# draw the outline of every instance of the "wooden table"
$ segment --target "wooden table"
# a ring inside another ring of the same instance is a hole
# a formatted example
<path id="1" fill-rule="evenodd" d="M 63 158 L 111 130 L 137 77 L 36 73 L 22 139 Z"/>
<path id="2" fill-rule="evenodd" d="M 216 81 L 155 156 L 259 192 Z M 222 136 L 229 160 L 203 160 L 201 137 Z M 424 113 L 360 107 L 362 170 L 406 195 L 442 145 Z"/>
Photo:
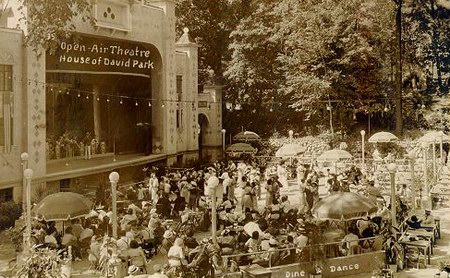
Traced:
<path id="1" fill-rule="evenodd" d="M 424 229 L 435 234 L 435 238 L 440 238 L 440 219 L 435 219 L 434 223 L 432 224 L 421 224 L 421 229 Z"/>
<path id="2" fill-rule="evenodd" d="M 431 242 L 431 254 L 433 254 L 434 253 L 433 246 L 435 243 L 435 234 L 433 231 L 429 231 L 422 229 L 410 229 L 405 233 L 416 236 L 423 237 L 427 240 Z"/>
<path id="3" fill-rule="evenodd" d="M 422 251 L 424 255 L 427 255 L 427 258 L 428 264 L 431 264 L 431 241 L 429 240 L 419 240 L 411 241 L 408 239 L 404 239 L 399 241 L 399 243 L 403 245 L 405 248 L 405 250 L 408 246 L 411 247 L 415 247 Z M 406 256 L 405 259 L 406 261 Z"/>

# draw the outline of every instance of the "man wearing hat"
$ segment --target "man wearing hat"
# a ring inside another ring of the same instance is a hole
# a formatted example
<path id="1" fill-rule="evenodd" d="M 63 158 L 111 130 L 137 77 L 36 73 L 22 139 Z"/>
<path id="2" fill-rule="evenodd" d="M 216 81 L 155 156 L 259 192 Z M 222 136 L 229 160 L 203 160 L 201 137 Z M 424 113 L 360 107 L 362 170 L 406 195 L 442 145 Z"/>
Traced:
<path id="1" fill-rule="evenodd" d="M 278 246 L 278 242 L 275 237 L 271 237 L 269 240 L 268 259 L 270 260 L 270 264 L 273 268 L 273 266 L 277 266 L 279 265 L 281 261 L 280 252 L 277 250 Z"/>
<path id="2" fill-rule="evenodd" d="M 128 278 L 137 277 L 140 272 L 140 271 L 139 267 L 135 266 L 136 265 L 132 265 L 128 267 L 128 273 L 129 275 L 124 278 Z"/>
<path id="3" fill-rule="evenodd" d="M 428 225 L 430 224 L 434 224 L 435 219 L 434 218 L 431 214 L 431 211 L 427 209 L 425 209 L 424 214 L 424 215 L 425 216 L 421 217 L 420 222 L 422 224 Z"/>

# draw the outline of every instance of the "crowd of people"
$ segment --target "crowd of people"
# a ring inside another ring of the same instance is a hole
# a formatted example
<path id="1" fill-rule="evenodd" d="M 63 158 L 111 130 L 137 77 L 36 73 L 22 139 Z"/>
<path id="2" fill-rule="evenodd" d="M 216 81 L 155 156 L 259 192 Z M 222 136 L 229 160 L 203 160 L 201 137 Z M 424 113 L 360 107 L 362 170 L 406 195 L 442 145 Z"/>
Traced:
<path id="1" fill-rule="evenodd" d="M 37 222 L 33 233 L 35 241 L 48 247 L 66 249 L 71 246 L 73 260 L 88 258 L 93 267 L 108 272 L 113 265 L 126 265 L 130 275 L 152 272 L 148 267 L 151 258 L 160 253 L 167 257 L 167 264 L 154 266 L 155 275 L 177 276 L 181 273 L 190 273 L 194 276 L 211 271 L 235 271 L 239 265 L 258 264 L 264 266 L 273 266 L 314 259 L 320 253 L 327 258 L 383 249 L 390 246 L 392 237 L 397 228 L 391 226 L 389 206 L 369 175 L 354 165 L 339 173 L 332 173 L 328 170 L 322 171 L 315 165 L 298 163 L 296 167 L 289 168 L 286 160 L 270 165 L 259 165 L 255 162 L 244 162 L 222 161 L 197 169 L 144 168 L 146 179 L 136 184 L 119 187 L 118 238 L 114 240 L 110 194 L 106 188 L 100 187 L 97 193 L 94 210 L 84 218 L 71 220 L 62 231 L 58 231 L 54 222 Z M 310 211 L 319 200 L 319 186 L 325 186 L 327 193 L 357 191 L 379 205 L 378 212 L 372 215 L 343 223 L 317 220 Z M 200 240 L 196 233 L 210 231 L 213 197 L 216 202 L 218 237 L 213 239 L 209 233 Z M 409 210 L 407 194 L 403 193 L 398 196 L 397 204 L 399 213 L 397 221 L 402 222 L 408 215 Z M 295 189 L 299 203 L 291 204 L 289 192 Z M 408 223 L 412 228 L 415 224 L 412 217 Z M 292 180 L 293 175 L 296 179 L 298 188 Z"/>

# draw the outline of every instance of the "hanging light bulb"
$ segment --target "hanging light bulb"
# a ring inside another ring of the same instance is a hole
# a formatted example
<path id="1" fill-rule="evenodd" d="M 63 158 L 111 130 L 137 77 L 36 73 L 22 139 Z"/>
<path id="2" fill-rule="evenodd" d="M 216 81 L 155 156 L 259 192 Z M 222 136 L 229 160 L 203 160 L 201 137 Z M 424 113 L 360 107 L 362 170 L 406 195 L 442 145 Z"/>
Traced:
<path id="1" fill-rule="evenodd" d="M 389 111 L 389 107 L 386 106 L 384 109 L 384 112 L 388 112 Z"/>
<path id="2" fill-rule="evenodd" d="M 95 99 L 98 101 L 100 101 L 100 98 L 98 97 Z"/>
<path id="3" fill-rule="evenodd" d="M 162 101 L 161 107 L 164 108 L 165 106 L 165 105 Z"/>
<path id="4" fill-rule="evenodd" d="M 139 105 L 137 100 L 136 99 L 135 106 L 138 106 Z"/>
<path id="5" fill-rule="evenodd" d="M 151 102 L 149 101 L 148 103 L 148 107 L 151 107 Z"/>
<path id="6" fill-rule="evenodd" d="M 106 100 L 109 104 L 110 100 L 108 97 Z"/>
<path id="7" fill-rule="evenodd" d="M 123 104 L 123 100 L 121 98 L 119 103 L 122 105 Z"/>
<path id="8" fill-rule="evenodd" d="M 53 87 L 50 87 L 50 91 L 53 92 Z"/>
<path id="9" fill-rule="evenodd" d="M 86 97 L 86 99 L 89 99 L 89 94 L 87 94 Z"/>
<path id="10" fill-rule="evenodd" d="M 69 95 L 69 89 L 66 89 L 66 95 Z"/>
<path id="11" fill-rule="evenodd" d="M 77 97 L 80 98 L 81 96 L 80 92 L 79 94 L 78 92 Z"/>
<path id="12" fill-rule="evenodd" d="M 62 90 L 60 89 L 59 88 L 58 93 L 62 93 Z"/>
<path id="13" fill-rule="evenodd" d="M 273 108 L 271 107 L 269 111 L 272 112 L 273 112 Z"/>

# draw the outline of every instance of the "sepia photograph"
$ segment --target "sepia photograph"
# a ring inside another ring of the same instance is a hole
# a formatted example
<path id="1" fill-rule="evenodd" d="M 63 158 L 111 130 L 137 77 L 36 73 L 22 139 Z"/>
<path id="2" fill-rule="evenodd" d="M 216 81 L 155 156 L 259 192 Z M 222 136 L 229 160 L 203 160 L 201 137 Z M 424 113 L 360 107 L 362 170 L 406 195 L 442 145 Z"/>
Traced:
<path id="1" fill-rule="evenodd" d="M 450 277 L 450 46 L 450 0 L 0 0 L 0 278 L 441 278 Z"/>

